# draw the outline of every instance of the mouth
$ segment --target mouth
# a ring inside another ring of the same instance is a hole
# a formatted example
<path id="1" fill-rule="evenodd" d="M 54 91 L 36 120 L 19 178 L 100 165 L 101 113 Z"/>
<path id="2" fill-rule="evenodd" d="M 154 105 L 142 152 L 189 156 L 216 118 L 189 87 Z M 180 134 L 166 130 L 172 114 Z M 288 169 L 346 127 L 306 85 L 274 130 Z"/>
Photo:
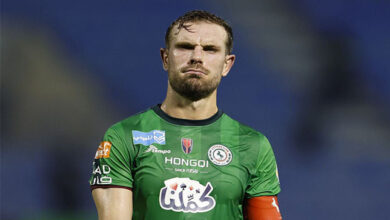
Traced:
<path id="1" fill-rule="evenodd" d="M 196 75 L 200 76 L 207 75 L 206 73 L 207 72 L 201 69 L 191 68 L 188 69 L 185 69 L 183 72 L 183 73 L 188 74 Z"/>

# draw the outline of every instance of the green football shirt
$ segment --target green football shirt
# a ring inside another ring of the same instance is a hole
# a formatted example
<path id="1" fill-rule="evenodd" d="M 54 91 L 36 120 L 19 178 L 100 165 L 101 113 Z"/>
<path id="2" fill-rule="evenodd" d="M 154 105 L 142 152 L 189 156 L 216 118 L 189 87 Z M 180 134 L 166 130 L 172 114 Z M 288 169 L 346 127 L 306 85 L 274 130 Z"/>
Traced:
<path id="1" fill-rule="evenodd" d="M 280 191 L 276 161 L 270 144 L 264 135 L 236 121 L 220 111 L 210 118 L 205 120 L 188 120 L 172 118 L 161 110 L 159 105 L 114 124 L 109 128 L 97 150 L 93 164 L 93 171 L 90 181 L 91 188 L 106 187 L 120 187 L 131 188 L 133 192 L 133 219 L 243 219 L 243 213 L 242 209 L 244 198 L 269 195 L 277 195 Z"/>

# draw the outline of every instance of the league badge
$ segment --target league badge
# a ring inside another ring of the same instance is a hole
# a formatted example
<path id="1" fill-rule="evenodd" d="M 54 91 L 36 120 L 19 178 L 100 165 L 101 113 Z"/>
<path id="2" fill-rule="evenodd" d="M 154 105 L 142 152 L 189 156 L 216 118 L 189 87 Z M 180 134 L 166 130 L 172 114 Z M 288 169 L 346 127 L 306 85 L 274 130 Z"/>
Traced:
<path id="1" fill-rule="evenodd" d="M 187 154 L 191 153 L 193 145 L 193 140 L 189 138 L 182 138 L 181 140 L 181 144 L 183 152 L 186 154 Z"/>
<path id="2" fill-rule="evenodd" d="M 208 157 L 210 161 L 216 165 L 220 166 L 224 166 L 229 164 L 232 160 L 232 158 L 233 156 L 231 151 L 225 146 L 218 144 L 210 147 L 208 151 Z"/>

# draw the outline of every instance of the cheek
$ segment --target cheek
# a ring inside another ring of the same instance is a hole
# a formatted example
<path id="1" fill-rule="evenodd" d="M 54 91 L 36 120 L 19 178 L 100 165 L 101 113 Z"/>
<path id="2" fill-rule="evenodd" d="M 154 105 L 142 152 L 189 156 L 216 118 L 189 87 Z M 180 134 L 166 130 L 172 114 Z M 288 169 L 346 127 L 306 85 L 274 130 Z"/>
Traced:
<path id="1" fill-rule="evenodd" d="M 206 59 L 205 65 L 213 68 L 217 70 L 222 70 L 224 65 L 224 58 L 222 58 L 219 56 L 215 56 L 209 55 L 207 61 Z"/>
<path id="2" fill-rule="evenodd" d="M 170 59 L 171 63 L 175 65 L 179 65 L 181 64 L 186 63 L 186 62 L 189 58 L 189 53 L 184 51 L 177 50 L 173 50 L 170 57 L 171 57 Z"/>

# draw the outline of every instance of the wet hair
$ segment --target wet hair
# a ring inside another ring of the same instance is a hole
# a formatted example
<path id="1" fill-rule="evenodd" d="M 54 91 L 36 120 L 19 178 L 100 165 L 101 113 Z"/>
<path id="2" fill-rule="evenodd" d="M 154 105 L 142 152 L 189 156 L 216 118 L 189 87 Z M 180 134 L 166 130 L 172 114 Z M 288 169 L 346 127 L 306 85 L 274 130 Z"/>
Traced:
<path id="1" fill-rule="evenodd" d="M 175 20 L 168 28 L 166 32 L 165 39 L 165 43 L 167 48 L 169 48 L 169 43 L 171 38 L 171 34 L 172 30 L 175 25 L 178 25 L 177 28 L 179 31 L 182 27 L 183 28 L 188 31 L 190 26 L 185 23 L 192 22 L 198 22 L 203 21 L 215 24 L 222 26 L 225 30 L 227 34 L 227 39 L 225 43 L 226 45 L 227 53 L 230 54 L 232 53 L 233 45 L 233 34 L 232 29 L 228 23 L 226 21 L 219 17 L 209 12 L 202 10 L 194 10 L 186 13 Z"/>

